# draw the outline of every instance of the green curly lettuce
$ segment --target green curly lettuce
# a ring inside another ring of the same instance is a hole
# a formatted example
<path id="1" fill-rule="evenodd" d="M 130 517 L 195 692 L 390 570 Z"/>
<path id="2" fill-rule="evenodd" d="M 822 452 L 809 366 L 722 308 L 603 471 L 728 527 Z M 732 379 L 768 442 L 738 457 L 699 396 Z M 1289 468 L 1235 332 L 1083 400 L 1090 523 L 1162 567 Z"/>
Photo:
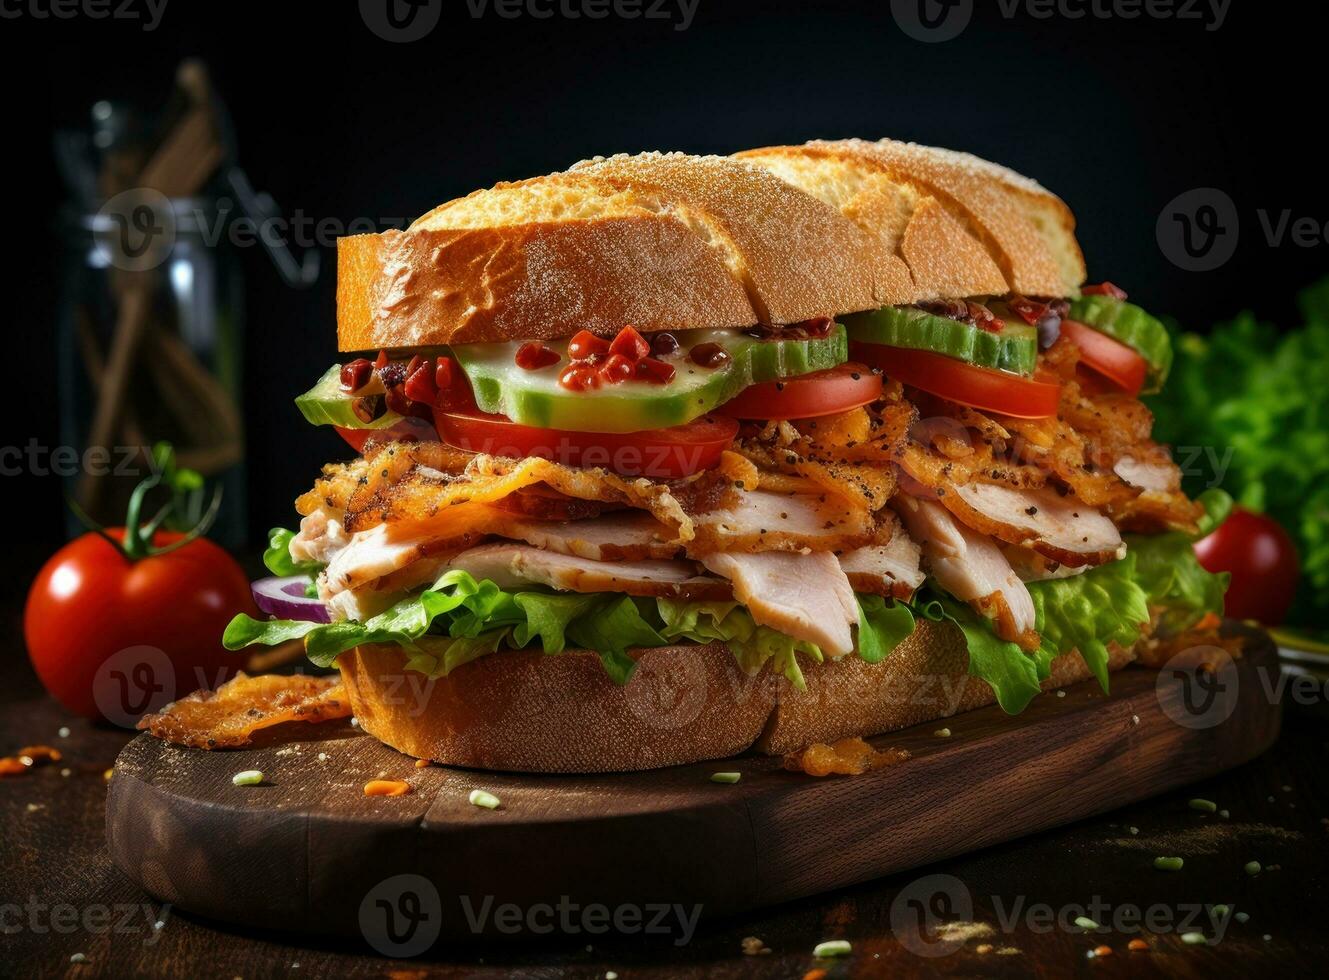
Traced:
<path id="1" fill-rule="evenodd" d="M 234 651 L 255 643 L 271 645 L 298 638 L 303 639 L 308 657 L 319 666 L 329 667 L 339 654 L 365 643 L 398 644 L 409 653 L 408 665 L 434 676 L 442 676 L 455 667 L 506 645 L 520 649 L 538 640 L 545 654 L 560 654 L 570 643 L 596 652 L 613 680 L 625 684 L 636 666 L 626 650 L 631 647 L 662 645 L 666 640 L 649 624 L 631 598 L 617 594 L 557 595 L 538 592 L 508 593 L 489 580 L 479 581 L 463 570 L 448 570 L 429 588 L 405 598 L 365 622 L 345 621 L 327 624 L 278 620 L 258 621 L 241 613 L 232 620 L 223 635 L 223 644 Z"/>
<path id="2" fill-rule="evenodd" d="M 1305 323 L 1297 330 L 1282 331 L 1247 312 L 1203 335 L 1178 332 L 1175 339 L 1176 356 L 1168 388 L 1149 401 L 1156 417 L 1155 438 L 1174 445 L 1188 494 L 1221 484 L 1243 507 L 1267 514 L 1288 531 L 1296 543 L 1303 572 L 1289 622 L 1319 626 L 1329 620 L 1329 384 L 1329 278 L 1303 292 L 1299 300 Z"/>
<path id="3" fill-rule="evenodd" d="M 914 613 L 923 618 L 949 622 L 963 633 L 969 656 L 969 674 L 989 684 L 1003 710 L 1011 714 L 1022 712 L 1050 675 L 1051 663 L 1056 656 L 1077 651 L 1106 693 L 1109 688 L 1107 667 L 1110 643 L 1128 647 L 1139 638 L 1142 626 L 1150 619 L 1147 593 L 1137 580 L 1134 556 L 1126 557 L 1068 578 L 1029 583 L 1028 587 L 1035 608 L 1035 627 L 1042 637 L 1039 649 L 1028 653 L 1014 643 L 997 638 L 990 622 L 962 603 L 930 586 L 914 604 Z"/>

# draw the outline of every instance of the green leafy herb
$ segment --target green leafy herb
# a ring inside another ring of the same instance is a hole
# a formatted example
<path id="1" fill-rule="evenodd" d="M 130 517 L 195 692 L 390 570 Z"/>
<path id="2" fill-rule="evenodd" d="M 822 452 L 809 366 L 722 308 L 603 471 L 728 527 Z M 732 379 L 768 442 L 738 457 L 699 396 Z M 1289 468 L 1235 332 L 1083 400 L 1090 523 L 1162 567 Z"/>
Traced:
<path id="1" fill-rule="evenodd" d="M 1155 437 L 1173 445 L 1185 472 L 1184 488 L 1192 494 L 1220 484 L 1244 507 L 1268 514 L 1289 532 L 1297 544 L 1303 575 L 1289 621 L 1298 625 L 1322 625 L 1329 617 L 1329 384 L 1329 278 L 1302 292 L 1300 303 L 1305 322 L 1300 329 L 1281 332 L 1248 312 L 1215 327 L 1207 336 L 1179 332 L 1175 339 L 1176 357 L 1168 387 L 1150 402 L 1156 416 Z"/>

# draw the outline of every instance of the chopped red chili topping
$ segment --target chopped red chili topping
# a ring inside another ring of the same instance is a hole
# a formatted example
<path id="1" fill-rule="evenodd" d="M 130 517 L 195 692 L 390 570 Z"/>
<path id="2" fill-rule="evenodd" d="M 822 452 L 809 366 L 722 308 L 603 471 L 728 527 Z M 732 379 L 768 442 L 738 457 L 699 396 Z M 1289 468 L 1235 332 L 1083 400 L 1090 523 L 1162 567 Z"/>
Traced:
<path id="1" fill-rule="evenodd" d="M 518 366 L 526 370 L 538 370 L 558 363 L 562 358 L 557 352 L 538 342 L 529 342 L 521 345 L 516 352 L 515 361 Z"/>
<path id="2" fill-rule="evenodd" d="M 1100 284 L 1083 286 L 1080 292 L 1084 295 L 1102 295 L 1111 297 L 1119 300 L 1123 300 L 1127 299 L 1127 294 L 1123 289 L 1110 282 L 1106 281 Z"/>
<path id="3" fill-rule="evenodd" d="M 612 353 L 599 369 L 601 375 L 604 381 L 611 384 L 615 384 L 632 379 L 635 373 L 633 361 L 622 354 Z"/>
<path id="4" fill-rule="evenodd" d="M 572 337 L 568 345 L 569 357 L 573 360 L 583 360 L 594 354 L 606 354 L 609 350 L 609 343 L 603 339 L 586 330 L 582 330 Z"/>
<path id="5" fill-rule="evenodd" d="M 655 358 L 644 358 L 635 364 L 635 376 L 637 380 L 658 384 L 665 384 L 672 380 L 676 372 L 673 365 Z"/>
<path id="6" fill-rule="evenodd" d="M 364 387 L 370 381 L 375 366 L 366 358 L 357 358 L 342 366 L 340 373 L 340 379 L 341 387 L 348 392 L 353 393 Z"/>
<path id="7" fill-rule="evenodd" d="M 599 387 L 600 381 L 599 373 L 595 367 L 582 363 L 574 363 L 560 373 L 559 384 L 570 390 L 577 391 L 592 390 Z"/>
<path id="8" fill-rule="evenodd" d="M 613 355 L 619 355 L 631 362 L 635 362 L 648 355 L 651 350 L 650 345 L 634 327 L 626 326 L 619 333 L 609 347 L 609 352 Z"/>

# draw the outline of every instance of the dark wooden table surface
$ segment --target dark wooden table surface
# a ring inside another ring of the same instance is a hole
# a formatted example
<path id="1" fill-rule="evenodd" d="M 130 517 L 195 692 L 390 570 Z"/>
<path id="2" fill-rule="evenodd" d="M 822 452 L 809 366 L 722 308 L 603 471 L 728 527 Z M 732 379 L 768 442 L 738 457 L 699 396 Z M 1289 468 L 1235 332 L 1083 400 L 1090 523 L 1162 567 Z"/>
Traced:
<path id="1" fill-rule="evenodd" d="M 839 976 L 1296 975 L 1322 972 L 1328 945 L 1325 908 L 1329 893 L 1329 719 L 1322 685 L 1286 705 L 1283 736 L 1274 748 L 1253 763 L 1175 793 L 1068 827 L 825 896 L 701 926 L 687 943 L 649 935 L 575 935 L 484 944 L 436 946 L 420 959 L 401 961 L 379 957 L 356 935 L 337 942 L 231 928 L 160 907 L 109 864 L 104 845 L 105 772 L 131 734 L 73 718 L 42 693 L 23 652 L 18 613 L 21 594 L 2 600 L 9 652 L 0 665 L 0 755 L 34 742 L 54 745 L 64 760 L 0 783 L 0 975 L 20 977 L 471 977 L 515 975 L 529 977 L 799 977 L 824 969 L 828 980 Z M 840 960 L 814 960 L 813 946 L 828 939 L 848 939 L 854 952 Z M 1151 863 L 1158 854 L 1185 857 L 1181 872 L 1156 871 Z M 1230 816 L 1201 814 L 1187 806 L 1195 796 L 1213 801 Z M 923 929 L 926 945 L 913 941 L 924 909 L 948 925 Z M 1091 935 L 1073 924 L 1079 914 L 1113 927 Z M 744 938 L 757 936 L 771 952 L 745 956 Z M 1226 904 L 1229 915 L 1217 929 L 1208 908 Z M 1203 932 L 1206 944 L 1182 942 L 1186 931 Z M 1134 937 L 1147 942 L 1147 952 L 1127 949 Z M 1256 860 L 1265 869 L 1252 877 L 1243 868 Z M 966 921 L 957 921 L 967 902 L 973 907 Z M 1087 956 L 1104 944 L 1111 954 Z"/>

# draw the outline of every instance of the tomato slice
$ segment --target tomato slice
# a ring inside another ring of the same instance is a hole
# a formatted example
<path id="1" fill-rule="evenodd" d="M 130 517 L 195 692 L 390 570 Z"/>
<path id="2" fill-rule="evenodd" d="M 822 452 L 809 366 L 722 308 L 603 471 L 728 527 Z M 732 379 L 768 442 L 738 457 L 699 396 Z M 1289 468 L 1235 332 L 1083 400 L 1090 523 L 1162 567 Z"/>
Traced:
<path id="1" fill-rule="evenodd" d="M 601 433 L 546 429 L 518 424 L 501 415 L 439 411 L 434 412 L 438 433 L 446 443 L 469 451 L 521 458 L 534 456 L 577 467 L 602 467 L 621 475 L 671 479 L 683 477 L 716 466 L 722 452 L 731 445 L 738 431 L 738 420 L 720 416 L 706 415 L 680 426 L 627 433 Z"/>
<path id="2" fill-rule="evenodd" d="M 334 427 L 338 434 L 358 453 L 362 453 L 366 443 L 371 437 L 380 442 L 393 440 L 414 441 L 438 441 L 438 435 L 433 426 L 423 419 L 415 417 L 405 417 L 391 425 L 380 429 Z"/>
<path id="3" fill-rule="evenodd" d="M 863 364 L 847 363 L 830 369 L 790 378 L 752 385 L 716 410 L 722 414 L 744 419 L 796 419 L 817 417 L 838 413 L 873 402 L 881 397 L 882 385 L 880 377 Z"/>
<path id="4" fill-rule="evenodd" d="M 1060 332 L 1080 349 L 1081 354 L 1080 363 L 1110 380 L 1118 387 L 1132 396 L 1137 396 L 1143 387 L 1148 371 L 1148 363 L 1132 348 L 1103 333 L 1077 321 L 1063 319 Z"/>
<path id="5" fill-rule="evenodd" d="M 1060 395 L 1060 385 L 1032 380 L 1012 373 L 978 367 L 946 356 L 926 351 L 875 344 L 850 343 L 851 356 L 879 368 L 888 376 L 908 385 L 960 404 L 1017 418 L 1046 418 L 1056 416 Z"/>

